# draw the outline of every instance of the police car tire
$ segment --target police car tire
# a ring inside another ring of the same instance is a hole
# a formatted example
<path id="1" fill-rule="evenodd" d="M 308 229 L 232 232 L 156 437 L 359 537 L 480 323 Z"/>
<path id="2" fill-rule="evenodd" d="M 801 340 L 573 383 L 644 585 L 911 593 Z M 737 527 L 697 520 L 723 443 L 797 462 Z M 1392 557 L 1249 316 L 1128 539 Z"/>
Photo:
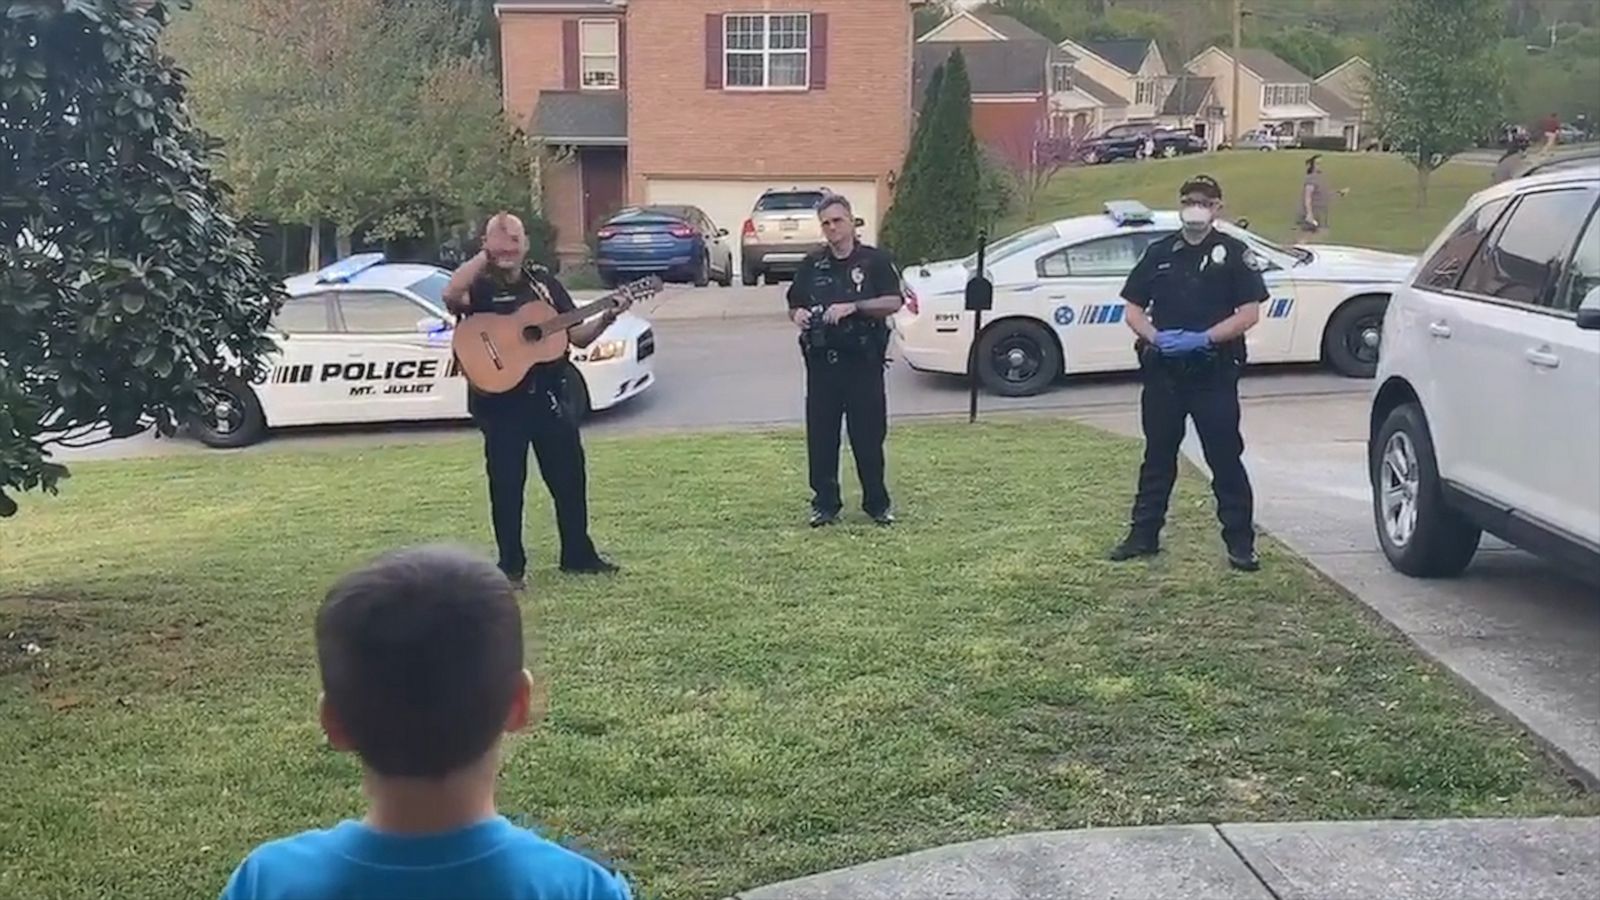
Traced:
<path id="1" fill-rule="evenodd" d="M 1371 379 L 1376 375 L 1377 361 L 1368 362 L 1357 357 L 1350 349 L 1353 333 L 1364 320 L 1369 320 L 1375 313 L 1381 321 L 1389 302 L 1389 297 L 1371 295 L 1357 297 L 1345 302 L 1330 318 L 1323 337 L 1323 359 L 1338 374 L 1351 378 Z"/>
<path id="2" fill-rule="evenodd" d="M 1061 352 L 1052 335 L 1039 323 L 1014 318 L 1002 320 L 986 328 L 980 337 L 977 347 L 977 363 L 979 378 L 986 389 L 1001 396 L 1031 396 L 1043 392 L 1061 375 L 1063 368 Z M 1040 358 L 1039 370 L 1027 380 L 1020 382 L 1007 381 L 992 365 L 993 349 L 997 343 L 1014 336 L 1025 336 L 1037 345 Z"/>
<path id="3" fill-rule="evenodd" d="M 202 420 L 191 423 L 190 430 L 199 441 L 209 447 L 224 449 L 243 447 L 256 443 L 264 438 L 267 430 L 263 408 L 255 391 L 241 380 L 231 379 L 225 383 L 225 389 L 241 402 L 243 409 L 242 423 L 238 429 L 225 433 L 217 431 Z"/>
<path id="4" fill-rule="evenodd" d="M 1431 435 L 1421 408 L 1414 404 L 1405 404 L 1390 411 L 1380 427 L 1369 460 L 1369 479 L 1373 487 L 1372 507 L 1377 538 L 1391 565 L 1403 574 L 1420 578 L 1445 578 L 1457 576 L 1468 566 L 1477 551 L 1482 531 L 1463 515 L 1449 506 L 1444 497 Z M 1396 432 L 1404 432 L 1414 449 L 1419 475 L 1417 521 L 1410 540 L 1403 546 L 1394 544 L 1384 524 L 1380 490 L 1383 456 L 1391 438 Z"/>

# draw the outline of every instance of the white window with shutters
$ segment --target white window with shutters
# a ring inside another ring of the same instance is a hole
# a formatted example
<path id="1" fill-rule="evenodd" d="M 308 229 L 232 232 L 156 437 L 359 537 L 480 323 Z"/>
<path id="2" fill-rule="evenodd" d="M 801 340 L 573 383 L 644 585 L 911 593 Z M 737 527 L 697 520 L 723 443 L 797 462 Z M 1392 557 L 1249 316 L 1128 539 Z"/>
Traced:
<path id="1" fill-rule="evenodd" d="M 805 13 L 762 13 L 758 14 L 730 14 L 723 17 L 724 88 L 731 90 L 807 90 L 811 82 L 811 16 Z"/>

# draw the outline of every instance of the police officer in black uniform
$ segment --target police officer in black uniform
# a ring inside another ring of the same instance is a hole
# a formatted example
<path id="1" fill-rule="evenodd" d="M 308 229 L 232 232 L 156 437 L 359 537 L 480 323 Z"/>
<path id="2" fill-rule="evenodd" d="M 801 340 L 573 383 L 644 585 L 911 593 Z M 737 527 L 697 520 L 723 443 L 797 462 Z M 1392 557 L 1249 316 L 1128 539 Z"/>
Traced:
<path id="1" fill-rule="evenodd" d="M 1187 420 L 1193 419 L 1210 470 L 1229 563 L 1236 569 L 1253 572 L 1259 568 L 1254 542 L 1252 490 L 1242 460 L 1238 382 L 1245 360 L 1245 333 L 1257 323 L 1267 292 L 1254 257 L 1243 242 L 1216 230 L 1212 224 L 1222 205 L 1222 191 L 1216 180 L 1201 174 L 1184 183 L 1180 189 L 1181 233 L 1150 244 L 1127 280 L 1121 295 L 1127 301 L 1126 321 L 1138 337 L 1136 344 L 1142 375 L 1141 420 L 1146 444 L 1128 537 L 1109 554 L 1118 561 L 1157 554 Z"/>
<path id="2" fill-rule="evenodd" d="M 504 394 L 485 394 L 469 388 L 469 411 L 483 435 L 493 528 L 498 548 L 498 567 L 519 587 L 525 575 L 526 555 L 522 540 L 523 513 L 529 446 L 533 449 L 541 475 L 553 499 L 560 542 L 560 566 L 563 572 L 586 574 L 614 572 L 619 568 L 599 555 L 588 533 L 585 460 L 575 411 L 566 406 L 566 379 L 579 377 L 565 358 L 534 367 L 519 387 Z M 443 294 L 448 307 L 457 314 L 507 312 L 536 299 L 550 303 L 561 314 L 576 308 L 568 291 L 545 269 L 527 261 L 527 237 L 520 219 L 502 212 L 486 225 L 483 250 L 454 272 Z M 589 346 L 615 319 L 620 307 L 568 330 L 571 344 Z"/>
<path id="3" fill-rule="evenodd" d="M 887 432 L 887 410 L 884 379 L 889 335 L 887 319 L 902 306 L 899 277 L 887 253 L 856 241 L 856 222 L 850 202 L 840 195 L 825 195 L 817 211 L 827 246 L 807 256 L 798 271 L 787 295 L 791 319 L 801 331 L 800 343 L 806 367 L 806 422 L 810 485 L 813 495 L 810 523 L 814 528 L 834 523 L 843 509 L 838 475 L 842 417 L 845 422 L 863 492 L 863 509 L 877 524 L 888 526 L 894 521 L 885 480 L 884 444 Z"/>

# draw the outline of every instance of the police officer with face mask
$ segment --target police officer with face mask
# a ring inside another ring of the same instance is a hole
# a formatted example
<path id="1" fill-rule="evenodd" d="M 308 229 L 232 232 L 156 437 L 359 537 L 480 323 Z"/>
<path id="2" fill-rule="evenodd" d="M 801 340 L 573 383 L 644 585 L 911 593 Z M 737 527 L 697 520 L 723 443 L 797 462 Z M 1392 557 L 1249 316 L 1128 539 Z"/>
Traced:
<path id="1" fill-rule="evenodd" d="M 832 193 L 824 197 L 817 211 L 827 246 L 807 256 L 798 271 L 787 295 L 791 321 L 801 330 L 800 343 L 806 368 L 806 429 L 810 484 L 813 494 L 810 523 L 814 528 L 835 523 L 843 507 L 838 476 L 842 419 L 846 425 L 863 493 L 863 509 L 877 524 L 886 526 L 895 522 L 885 481 L 884 443 L 887 431 L 887 410 L 884 380 L 889 331 L 886 320 L 902 306 L 899 276 L 886 252 L 857 242 L 855 217 L 848 199 Z"/>
<path id="2" fill-rule="evenodd" d="M 1135 333 L 1142 380 L 1141 417 L 1145 448 L 1128 537 L 1109 554 L 1113 561 L 1156 555 L 1177 470 L 1178 455 L 1189 419 L 1193 419 L 1211 474 L 1229 565 L 1246 572 L 1260 569 L 1254 543 L 1252 490 L 1242 460 L 1238 382 L 1245 360 L 1245 333 L 1258 322 L 1260 304 L 1268 294 L 1254 256 L 1244 242 L 1215 230 L 1212 223 L 1222 205 L 1222 191 L 1215 179 L 1202 175 L 1188 180 L 1180 189 L 1182 231 L 1150 244 L 1125 283 L 1126 321 Z"/>

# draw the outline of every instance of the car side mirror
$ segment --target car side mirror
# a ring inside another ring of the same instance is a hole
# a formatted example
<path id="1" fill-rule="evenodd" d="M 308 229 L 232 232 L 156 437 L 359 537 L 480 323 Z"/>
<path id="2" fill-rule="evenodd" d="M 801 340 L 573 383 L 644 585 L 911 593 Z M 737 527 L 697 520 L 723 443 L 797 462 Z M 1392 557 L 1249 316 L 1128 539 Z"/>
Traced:
<path id="1" fill-rule="evenodd" d="M 418 320 L 416 327 L 416 331 L 420 334 L 429 335 L 448 330 L 449 326 L 447 322 L 439 317 L 429 316 Z"/>
<path id="2" fill-rule="evenodd" d="M 858 217 L 854 219 L 854 225 L 857 227 L 864 227 L 865 223 L 863 218 Z"/>
<path id="3" fill-rule="evenodd" d="M 1576 321 L 1577 327 L 1584 330 L 1600 331 L 1600 285 L 1588 291 L 1577 312 Z"/>
<path id="4" fill-rule="evenodd" d="M 1242 217 L 1234 221 L 1238 228 L 1245 230 L 1249 230 L 1250 224 L 1249 219 Z"/>
<path id="5" fill-rule="evenodd" d="M 715 234 L 719 237 L 724 237 L 729 236 L 730 232 L 727 228 L 719 228 Z"/>

